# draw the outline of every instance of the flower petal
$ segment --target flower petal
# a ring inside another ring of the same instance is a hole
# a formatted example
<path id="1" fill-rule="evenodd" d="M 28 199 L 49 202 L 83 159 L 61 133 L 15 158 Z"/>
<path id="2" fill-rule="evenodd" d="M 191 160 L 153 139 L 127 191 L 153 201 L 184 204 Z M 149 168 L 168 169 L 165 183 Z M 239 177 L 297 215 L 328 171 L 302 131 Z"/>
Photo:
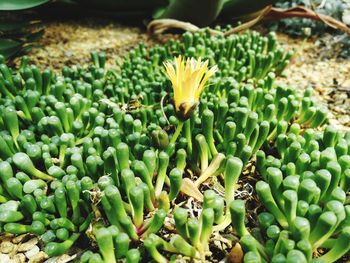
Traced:
<path id="1" fill-rule="evenodd" d="M 209 60 L 203 61 L 200 57 L 197 59 L 193 58 L 184 58 L 181 56 L 177 56 L 179 57 L 174 58 L 173 62 L 165 62 L 164 66 L 166 70 L 166 74 L 172 84 L 174 93 L 174 102 L 177 112 L 182 110 L 182 114 L 187 114 L 189 110 L 193 111 L 194 107 L 198 103 L 200 95 L 204 91 L 206 84 L 210 77 L 214 75 L 217 70 L 217 66 L 214 66 L 209 69 Z"/>

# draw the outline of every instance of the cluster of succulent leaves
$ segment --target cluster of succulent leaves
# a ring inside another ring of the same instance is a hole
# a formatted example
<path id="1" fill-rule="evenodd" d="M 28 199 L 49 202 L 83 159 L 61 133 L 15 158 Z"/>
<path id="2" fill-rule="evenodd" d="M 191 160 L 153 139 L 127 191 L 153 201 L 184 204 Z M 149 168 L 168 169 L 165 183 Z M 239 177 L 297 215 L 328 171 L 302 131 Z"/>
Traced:
<path id="1" fill-rule="evenodd" d="M 0 231 L 15 234 L 32 233 L 40 236 L 46 253 L 51 257 L 66 253 L 74 246 L 89 249 L 79 258 L 80 262 L 115 262 L 123 258 L 128 263 L 152 259 L 158 262 L 167 262 L 170 257 L 181 256 L 204 261 L 209 254 L 212 234 L 233 229 L 245 252 L 245 262 L 306 262 L 311 260 L 313 251 L 321 247 L 330 250 L 323 256 L 334 261 L 348 251 L 350 216 L 345 194 L 349 190 L 350 134 L 344 136 L 330 128 L 323 132 L 313 130 L 326 122 L 327 111 L 318 105 L 309 89 L 302 93 L 294 88 L 276 84 L 275 79 L 288 64 L 292 54 L 279 46 L 273 32 L 264 37 L 255 32 L 227 37 L 213 36 L 207 30 L 195 33 L 185 33 L 180 40 L 170 39 L 167 44 L 148 47 L 142 44 L 129 52 L 117 69 L 105 68 L 106 55 L 102 53 L 91 53 L 93 64 L 86 68 L 78 66 L 64 67 L 60 74 L 49 69 L 41 70 L 24 57 L 18 70 L 7 67 L 2 57 L 0 68 Z M 164 74 L 163 63 L 179 55 L 205 59 L 220 68 L 203 94 L 197 108 L 185 123 L 179 138 L 173 143 L 171 139 L 179 122 L 173 105 L 171 84 Z M 256 186 L 256 191 L 265 208 L 259 215 L 256 229 L 248 230 L 245 226 L 245 204 L 243 200 L 235 200 L 237 183 L 247 165 L 255 159 L 261 180 Z M 196 200 L 195 212 L 182 204 L 190 198 Z"/>
<path id="2" fill-rule="evenodd" d="M 311 262 L 314 252 L 321 248 L 328 251 L 313 261 L 318 262 L 333 262 L 339 259 L 350 250 L 350 245 L 350 207 L 346 199 L 350 188 L 350 131 L 343 135 L 331 126 L 327 126 L 323 132 L 307 129 L 301 134 L 298 126 L 293 124 L 286 134 L 280 134 L 275 141 L 275 145 L 278 152 L 277 156 L 267 155 L 261 150 L 256 155 L 256 165 L 262 178 L 255 186 L 257 194 L 268 211 L 258 214 L 259 227 L 250 233 L 246 230 L 242 235 L 241 244 L 250 252 L 246 254 L 247 262 L 264 259 L 273 262 Z"/>

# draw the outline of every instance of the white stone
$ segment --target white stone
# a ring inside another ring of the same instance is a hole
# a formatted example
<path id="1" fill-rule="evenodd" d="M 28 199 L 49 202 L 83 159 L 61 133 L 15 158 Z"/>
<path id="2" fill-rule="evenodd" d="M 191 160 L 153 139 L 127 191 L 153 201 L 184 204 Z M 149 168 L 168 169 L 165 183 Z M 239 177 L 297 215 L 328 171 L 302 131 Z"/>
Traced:
<path id="1" fill-rule="evenodd" d="M 0 263 L 10 263 L 11 262 L 10 257 L 6 254 L 0 253 Z"/>
<path id="2" fill-rule="evenodd" d="M 33 257 L 37 254 L 38 254 L 40 250 L 38 246 L 34 245 L 32 248 L 25 253 L 25 256 L 29 259 Z"/>
<path id="3" fill-rule="evenodd" d="M 23 252 L 31 250 L 38 242 L 38 238 L 33 238 L 31 239 L 26 242 L 19 245 L 18 250 L 19 252 Z"/>

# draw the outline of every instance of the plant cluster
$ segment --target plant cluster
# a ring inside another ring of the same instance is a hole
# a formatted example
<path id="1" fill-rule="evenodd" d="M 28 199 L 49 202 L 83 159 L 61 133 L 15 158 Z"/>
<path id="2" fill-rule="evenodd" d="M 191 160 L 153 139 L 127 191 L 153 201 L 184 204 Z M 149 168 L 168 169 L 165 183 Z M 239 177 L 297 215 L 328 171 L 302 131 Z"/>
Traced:
<path id="1" fill-rule="evenodd" d="M 2 59 L 0 67 L 0 231 L 15 234 L 32 233 L 40 236 L 49 257 L 61 255 L 77 244 L 89 248 L 80 258 L 80 262 L 114 262 L 121 260 L 132 262 L 149 259 L 166 263 L 169 257 L 178 255 L 204 261 L 211 255 L 210 243 L 213 234 L 233 228 L 244 249 L 246 262 L 265 262 L 271 259 L 280 262 L 302 258 L 305 262 L 312 260 L 312 252 L 321 247 L 330 250 L 320 258 L 335 260 L 347 252 L 350 216 L 346 198 L 349 187 L 349 133 L 344 137 L 330 127 L 321 133 L 313 130 L 326 122 L 327 111 L 318 105 L 309 89 L 304 92 L 273 82 L 288 64 L 292 54 L 279 46 L 273 33 L 264 37 L 255 32 L 227 37 L 210 35 L 208 31 L 185 33 L 180 41 L 172 39 L 165 45 L 148 48 L 143 44 L 130 51 L 117 70 L 105 68 L 106 57 L 104 53 L 91 53 L 93 64 L 86 68 L 78 66 L 64 67 L 60 74 L 47 69 L 41 70 L 24 57 L 18 70 L 7 67 Z M 237 183 L 245 167 L 255 159 L 262 181 L 257 183 L 256 192 L 267 211 L 260 213 L 258 231 L 245 227 L 245 201 L 235 199 Z M 190 197 L 196 201 L 198 212 L 185 207 L 183 201 Z"/>
<path id="2" fill-rule="evenodd" d="M 343 135 L 329 125 L 323 132 L 306 129 L 301 136 L 299 127 L 293 124 L 288 133 L 279 135 L 275 143 L 279 156 L 266 155 L 262 150 L 257 153 L 257 168 L 263 179 L 256 184 L 256 192 L 268 212 L 263 212 L 258 215 L 259 228 L 250 234 L 246 232 L 241 236 L 241 243 L 249 253 L 245 255 L 247 263 L 262 259 L 274 262 L 311 262 L 314 253 L 321 249 L 328 251 L 316 259 L 315 262 L 333 262 L 341 258 L 350 248 L 350 229 L 349 225 L 350 207 L 346 198 L 350 187 L 350 132 Z"/>

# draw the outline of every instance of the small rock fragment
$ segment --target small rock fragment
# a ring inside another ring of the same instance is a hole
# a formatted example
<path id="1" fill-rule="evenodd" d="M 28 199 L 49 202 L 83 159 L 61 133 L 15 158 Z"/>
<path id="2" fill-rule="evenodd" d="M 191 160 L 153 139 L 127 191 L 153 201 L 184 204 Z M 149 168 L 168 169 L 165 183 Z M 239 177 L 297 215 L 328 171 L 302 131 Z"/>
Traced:
<path id="1" fill-rule="evenodd" d="M 6 254 L 0 253 L 0 263 L 10 263 L 11 261 L 10 262 L 10 257 Z"/>
<path id="2" fill-rule="evenodd" d="M 14 244 L 12 244 L 12 243 L 8 241 L 5 241 L 1 243 L 0 246 L 0 252 L 3 253 L 7 254 L 11 252 L 13 250 L 14 246 Z"/>
<path id="3" fill-rule="evenodd" d="M 24 238 L 27 237 L 28 234 L 21 234 L 23 235 L 18 235 L 20 236 L 15 237 L 12 239 L 12 243 L 17 244 L 23 241 Z"/>
<path id="4" fill-rule="evenodd" d="M 52 257 L 44 261 L 44 263 L 53 263 L 57 262 L 58 257 Z"/>
<path id="5" fill-rule="evenodd" d="M 17 254 L 13 257 L 13 261 L 16 263 L 25 263 L 26 261 L 26 257 L 23 253 L 19 253 Z"/>
<path id="6" fill-rule="evenodd" d="M 40 263 L 42 262 L 47 258 L 49 257 L 42 251 L 40 251 L 40 252 L 36 254 L 32 257 L 29 259 L 28 263 Z"/>
<path id="7" fill-rule="evenodd" d="M 71 262 L 75 257 L 76 259 L 76 254 L 71 256 L 67 255 L 68 254 L 63 254 L 63 255 L 55 257 L 50 258 L 45 261 L 44 263 L 64 263 Z"/>
<path id="8" fill-rule="evenodd" d="M 24 252 L 29 250 L 35 246 L 38 242 L 38 238 L 34 237 L 36 238 L 33 238 L 26 242 L 19 245 L 18 250 L 20 252 Z"/>
<path id="9" fill-rule="evenodd" d="M 17 244 L 13 244 L 13 248 L 11 252 L 7 254 L 11 257 L 9 258 L 13 258 L 18 252 L 17 250 L 18 246 Z"/>
<path id="10" fill-rule="evenodd" d="M 76 256 L 77 255 L 70 256 L 66 254 L 62 254 L 64 255 L 61 255 L 57 261 L 57 263 L 66 263 L 72 261 Z"/>
<path id="11" fill-rule="evenodd" d="M 37 254 L 38 254 L 40 250 L 38 246 L 34 245 L 31 249 L 26 252 L 25 255 L 28 259 L 30 259 L 36 255 Z"/>

